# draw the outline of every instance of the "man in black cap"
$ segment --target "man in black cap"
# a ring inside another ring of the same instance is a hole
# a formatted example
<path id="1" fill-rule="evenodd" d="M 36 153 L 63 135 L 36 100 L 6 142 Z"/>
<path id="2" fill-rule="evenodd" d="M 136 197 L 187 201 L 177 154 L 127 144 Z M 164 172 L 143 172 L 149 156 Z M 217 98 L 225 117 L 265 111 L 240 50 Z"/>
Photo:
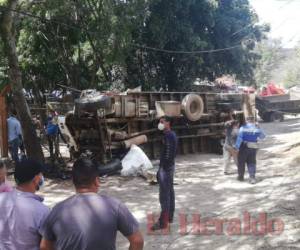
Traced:
<path id="1" fill-rule="evenodd" d="M 15 173 L 14 175 L 17 186 L 12 192 L 0 194 L 0 242 L 0 249 L 13 250 L 17 249 L 24 250 L 38 250 L 41 239 L 40 229 L 50 210 L 43 204 L 42 205 L 43 198 L 34 193 L 42 186 L 44 180 L 42 173 L 43 168 L 42 165 L 35 161 L 30 159 L 25 159 L 16 163 Z"/>

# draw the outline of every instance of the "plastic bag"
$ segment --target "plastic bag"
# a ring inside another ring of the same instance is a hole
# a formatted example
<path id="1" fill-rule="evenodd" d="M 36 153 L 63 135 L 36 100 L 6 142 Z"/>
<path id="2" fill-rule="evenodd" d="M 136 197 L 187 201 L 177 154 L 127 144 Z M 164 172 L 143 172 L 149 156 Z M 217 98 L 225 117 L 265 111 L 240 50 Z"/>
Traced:
<path id="1" fill-rule="evenodd" d="M 122 162 L 123 169 L 121 171 L 121 176 L 135 176 L 139 175 L 146 176 L 148 171 L 148 170 L 153 169 L 153 166 L 151 162 L 142 149 L 135 145 L 132 145 L 129 152 L 127 154 L 123 159 Z"/>

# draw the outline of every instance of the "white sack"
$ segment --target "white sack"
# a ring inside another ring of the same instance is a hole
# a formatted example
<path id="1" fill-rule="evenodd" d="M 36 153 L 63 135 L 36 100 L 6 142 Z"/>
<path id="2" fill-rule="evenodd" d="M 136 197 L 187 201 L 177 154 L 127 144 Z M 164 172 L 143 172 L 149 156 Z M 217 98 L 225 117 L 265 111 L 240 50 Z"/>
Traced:
<path id="1" fill-rule="evenodd" d="M 154 168 L 151 162 L 142 149 L 135 145 L 132 145 L 129 152 L 127 154 L 122 161 L 122 165 L 123 169 L 121 171 L 121 176 L 132 176 L 143 175 L 143 176 L 147 175 L 147 171 Z"/>

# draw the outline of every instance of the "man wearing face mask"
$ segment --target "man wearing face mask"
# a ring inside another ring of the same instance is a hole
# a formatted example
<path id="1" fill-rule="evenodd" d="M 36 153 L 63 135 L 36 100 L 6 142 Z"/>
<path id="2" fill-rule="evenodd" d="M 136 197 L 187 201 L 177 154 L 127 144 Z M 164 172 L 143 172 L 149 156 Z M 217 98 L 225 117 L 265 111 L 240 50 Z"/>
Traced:
<path id="1" fill-rule="evenodd" d="M 38 250 L 41 239 L 40 229 L 46 218 L 49 213 L 49 209 L 44 205 L 42 204 L 43 198 L 34 193 L 42 186 L 44 179 L 42 173 L 43 166 L 36 161 L 29 159 L 25 159 L 16 163 L 15 171 L 14 175 L 17 186 L 12 192 L 0 194 L 0 249 L 11 250 L 19 249 L 22 250 Z"/>
<path id="2" fill-rule="evenodd" d="M 163 146 L 161 151 L 160 162 L 160 166 L 157 175 L 159 186 L 159 199 L 161 207 L 161 212 L 160 217 L 158 222 L 154 224 L 151 228 L 153 230 L 157 230 L 167 228 L 169 224 L 173 222 L 174 213 L 175 207 L 175 198 L 173 182 L 174 177 L 175 165 L 175 159 L 177 151 L 177 138 L 175 132 L 171 130 L 171 118 L 166 116 L 165 116 L 160 119 L 158 126 L 159 130 L 163 131 L 164 135 L 163 142 Z"/>

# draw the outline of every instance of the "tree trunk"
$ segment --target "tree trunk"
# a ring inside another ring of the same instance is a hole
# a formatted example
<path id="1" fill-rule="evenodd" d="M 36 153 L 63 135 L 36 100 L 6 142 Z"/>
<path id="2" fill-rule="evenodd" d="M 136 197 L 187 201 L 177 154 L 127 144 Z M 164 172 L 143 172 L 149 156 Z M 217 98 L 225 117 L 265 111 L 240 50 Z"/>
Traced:
<path id="1" fill-rule="evenodd" d="M 9 63 L 9 77 L 12 90 L 14 104 L 20 120 L 22 127 L 24 143 L 28 157 L 32 158 L 40 162 L 44 162 L 44 158 L 41 146 L 38 140 L 33 124 L 31 117 L 30 111 L 23 93 L 22 79 L 16 49 L 16 43 L 14 30 L 14 14 L 12 10 L 16 9 L 17 4 L 19 0 L 8 0 L 6 6 L 5 11 L 2 13 L 0 25 L 2 40 L 3 40 L 5 52 Z"/>

